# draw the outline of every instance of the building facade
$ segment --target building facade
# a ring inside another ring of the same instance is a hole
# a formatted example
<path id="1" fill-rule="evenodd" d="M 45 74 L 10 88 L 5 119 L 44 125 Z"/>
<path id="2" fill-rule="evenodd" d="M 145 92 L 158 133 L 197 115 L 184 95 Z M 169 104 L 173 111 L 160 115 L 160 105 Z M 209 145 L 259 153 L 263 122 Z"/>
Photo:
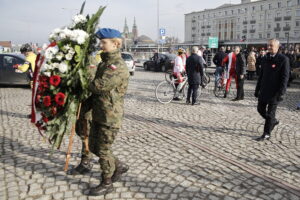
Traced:
<path id="1" fill-rule="evenodd" d="M 185 14 L 185 43 L 189 43 L 207 45 L 209 37 L 218 37 L 220 42 L 226 44 L 236 44 L 240 43 L 255 44 L 265 43 L 266 39 L 275 38 L 279 39 L 283 43 L 300 43 L 300 0 L 242 0 L 240 4 L 225 4 L 214 9 L 207 9 L 202 11 Z"/>

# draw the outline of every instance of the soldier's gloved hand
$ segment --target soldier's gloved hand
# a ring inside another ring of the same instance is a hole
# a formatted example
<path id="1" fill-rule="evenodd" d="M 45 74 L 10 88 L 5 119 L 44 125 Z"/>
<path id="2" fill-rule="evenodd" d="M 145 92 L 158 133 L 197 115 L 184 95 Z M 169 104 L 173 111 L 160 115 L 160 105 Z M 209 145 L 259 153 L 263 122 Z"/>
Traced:
<path id="1" fill-rule="evenodd" d="M 259 96 L 259 92 L 257 91 L 255 91 L 254 95 L 257 99 Z"/>

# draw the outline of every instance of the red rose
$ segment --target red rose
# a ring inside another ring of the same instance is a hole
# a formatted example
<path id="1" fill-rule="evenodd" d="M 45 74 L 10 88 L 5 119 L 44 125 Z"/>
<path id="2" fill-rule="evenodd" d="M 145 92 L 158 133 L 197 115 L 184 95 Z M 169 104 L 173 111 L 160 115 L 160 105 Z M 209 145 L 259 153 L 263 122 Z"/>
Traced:
<path id="1" fill-rule="evenodd" d="M 61 106 L 65 104 L 65 94 L 64 94 L 60 92 L 56 94 L 55 98 L 55 102 L 59 105 Z"/>
<path id="2" fill-rule="evenodd" d="M 46 123 L 50 120 L 46 117 L 43 117 L 42 120 Z"/>
<path id="3" fill-rule="evenodd" d="M 54 76 L 51 76 L 49 81 L 51 85 L 55 86 L 55 87 L 59 85 L 61 81 L 61 80 L 60 76 L 56 75 L 52 75 Z"/>
<path id="4" fill-rule="evenodd" d="M 42 82 L 47 82 L 49 78 L 46 76 L 39 76 L 39 81 Z"/>
<path id="5" fill-rule="evenodd" d="M 43 99 L 43 104 L 47 107 L 49 107 L 51 104 L 51 97 L 49 96 L 45 96 Z"/>

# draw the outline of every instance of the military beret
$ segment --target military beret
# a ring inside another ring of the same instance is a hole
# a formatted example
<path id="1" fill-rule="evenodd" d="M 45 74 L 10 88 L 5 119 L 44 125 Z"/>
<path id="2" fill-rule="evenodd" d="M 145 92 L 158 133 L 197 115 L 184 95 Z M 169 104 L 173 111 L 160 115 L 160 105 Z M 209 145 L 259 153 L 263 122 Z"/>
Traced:
<path id="1" fill-rule="evenodd" d="M 96 33 L 96 35 L 99 39 L 114 38 L 121 38 L 121 34 L 118 30 L 107 28 L 103 28 L 99 29 Z"/>

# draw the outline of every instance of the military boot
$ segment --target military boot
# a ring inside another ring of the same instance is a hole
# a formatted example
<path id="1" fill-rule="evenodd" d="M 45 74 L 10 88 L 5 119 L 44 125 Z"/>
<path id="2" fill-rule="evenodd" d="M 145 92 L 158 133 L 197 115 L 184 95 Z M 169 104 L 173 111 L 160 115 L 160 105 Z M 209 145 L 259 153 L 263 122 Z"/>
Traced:
<path id="1" fill-rule="evenodd" d="M 129 166 L 116 159 L 116 170 L 115 170 L 113 175 L 111 179 L 112 179 L 112 182 L 116 182 L 120 180 L 122 174 L 127 172 L 129 170 Z"/>
<path id="2" fill-rule="evenodd" d="M 114 189 L 113 186 L 111 178 L 103 178 L 102 176 L 102 180 L 101 183 L 97 186 L 93 188 L 90 189 L 88 195 L 91 196 L 98 196 L 105 195 L 109 193 L 113 192 Z"/>
<path id="3" fill-rule="evenodd" d="M 88 158 L 82 158 L 80 164 L 76 167 L 73 168 L 66 173 L 69 175 L 77 175 L 89 173 L 91 170 L 93 165 L 90 163 L 90 159 Z"/>

